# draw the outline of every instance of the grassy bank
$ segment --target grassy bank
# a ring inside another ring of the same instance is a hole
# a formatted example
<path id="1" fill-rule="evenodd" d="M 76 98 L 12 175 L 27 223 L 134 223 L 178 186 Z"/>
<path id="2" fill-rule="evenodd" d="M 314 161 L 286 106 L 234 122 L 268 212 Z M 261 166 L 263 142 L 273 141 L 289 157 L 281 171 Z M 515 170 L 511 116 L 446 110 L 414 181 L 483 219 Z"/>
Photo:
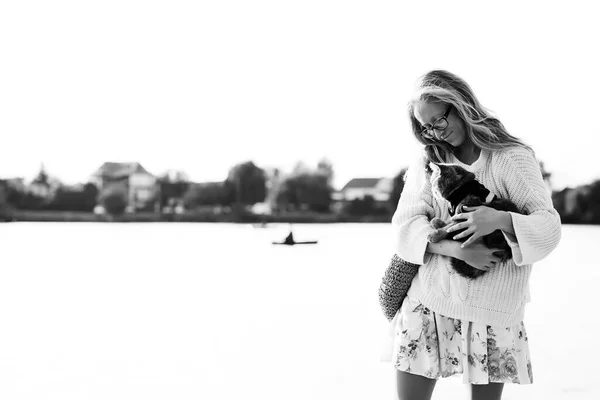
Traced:
<path id="1" fill-rule="evenodd" d="M 341 214 L 306 212 L 302 211 L 294 212 L 284 212 L 274 215 L 260 215 L 245 211 L 240 213 L 226 213 L 218 214 L 208 210 L 190 211 L 176 215 L 161 214 L 150 212 L 141 212 L 119 216 L 96 215 L 90 212 L 52 211 L 30 211 L 16 210 L 9 213 L 0 214 L 0 222 L 119 222 L 123 223 L 130 222 L 178 222 L 225 223 L 326 223 L 387 223 L 391 221 L 392 215 L 382 215 L 360 216 Z M 595 225 L 595 221 L 580 221 L 568 219 L 562 220 L 562 224 L 589 225 Z"/>
<path id="2" fill-rule="evenodd" d="M 228 213 L 218 214 L 206 211 L 191 211 L 175 215 L 142 212 L 117 216 L 98 215 L 88 212 L 44 211 L 29 211 L 17 210 L 11 213 L 11 221 L 46 222 L 206 222 L 217 223 L 221 222 L 232 223 L 350 223 L 364 222 L 369 223 L 379 222 L 384 223 L 390 223 L 391 216 L 353 216 L 340 214 L 303 212 L 287 212 L 275 215 L 261 215 L 248 212 L 238 213 Z"/>

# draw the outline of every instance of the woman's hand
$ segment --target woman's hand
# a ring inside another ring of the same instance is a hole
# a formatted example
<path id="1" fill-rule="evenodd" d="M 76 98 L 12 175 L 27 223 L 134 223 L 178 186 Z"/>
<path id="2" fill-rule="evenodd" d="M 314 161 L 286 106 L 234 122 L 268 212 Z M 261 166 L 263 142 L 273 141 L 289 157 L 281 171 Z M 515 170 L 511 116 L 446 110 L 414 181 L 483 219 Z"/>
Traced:
<path id="1" fill-rule="evenodd" d="M 455 252 L 454 257 L 462 260 L 473 267 L 480 270 L 488 271 L 499 262 L 501 261 L 501 258 L 492 254 L 495 252 L 502 251 L 501 249 L 493 248 L 489 248 L 480 240 L 466 248 L 461 247 Z"/>
<path id="2" fill-rule="evenodd" d="M 460 221 L 447 230 L 448 233 L 465 229 L 464 231 L 453 237 L 454 240 L 469 237 L 461 246 L 466 247 L 478 239 L 491 233 L 500 228 L 503 217 L 503 212 L 484 206 L 479 206 L 471 207 L 463 206 L 463 210 L 468 212 L 454 215 L 451 219 L 454 221 Z"/>

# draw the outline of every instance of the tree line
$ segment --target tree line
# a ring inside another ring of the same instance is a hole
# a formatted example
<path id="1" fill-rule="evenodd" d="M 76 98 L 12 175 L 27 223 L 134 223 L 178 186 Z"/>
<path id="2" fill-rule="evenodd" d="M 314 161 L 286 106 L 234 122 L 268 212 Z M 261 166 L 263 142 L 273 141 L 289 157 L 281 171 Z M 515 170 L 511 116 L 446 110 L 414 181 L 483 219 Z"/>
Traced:
<path id="1" fill-rule="evenodd" d="M 333 183 L 334 173 L 333 165 L 324 158 L 313 169 L 300 161 L 289 174 L 277 169 L 263 169 L 251 161 L 242 162 L 232 167 L 223 182 L 191 183 L 184 173 L 166 174 L 158 177 L 156 196 L 149 202 L 147 210 L 161 210 L 178 202 L 188 211 L 211 208 L 229 211 L 246 210 L 259 203 L 264 204 L 272 214 L 294 211 L 318 213 L 338 213 L 355 216 L 391 216 L 395 210 L 404 185 L 405 169 L 401 169 L 393 178 L 393 188 L 388 202 L 377 201 L 369 196 L 335 204 Z M 123 187 L 113 187 L 99 188 L 89 182 L 75 187 L 63 185 L 42 170 L 31 183 L 49 188 L 48 193 L 40 194 L 30 190 L 25 186 L 11 184 L 9 180 L 0 180 L 0 217 L 10 215 L 11 210 L 35 210 L 92 212 L 99 203 L 111 214 L 124 213 L 128 203 L 128 194 Z M 600 224 L 600 179 L 589 184 L 552 192 L 552 199 L 563 223 Z M 543 177 L 548 183 L 551 175 L 540 162 Z"/>
<path id="2" fill-rule="evenodd" d="M 163 210 L 175 204 L 180 204 L 188 211 L 211 208 L 223 210 L 248 210 L 259 203 L 264 204 L 271 213 L 297 212 L 328 213 L 337 212 L 352 215 L 391 215 L 395 206 L 401 188 L 395 187 L 394 191 L 398 196 L 393 196 L 389 202 L 379 202 L 370 197 L 355 200 L 345 203 L 338 209 L 333 209 L 335 190 L 333 186 L 334 171 L 333 166 L 328 160 L 323 159 L 313 168 L 299 161 L 290 173 L 276 169 L 263 169 L 251 161 L 242 162 L 232 167 L 224 181 L 199 183 L 191 182 L 184 173 L 171 174 L 167 173 L 157 177 L 157 189 L 153 198 L 148 201 L 145 211 Z M 11 209 L 37 211 L 59 211 L 92 212 L 97 205 L 102 205 L 108 213 L 116 215 L 124 213 L 129 201 L 127 187 L 123 185 L 111 185 L 101 188 L 90 182 L 80 185 L 68 186 L 53 178 L 42 168 L 30 185 L 16 185 L 9 180 L 0 180 L 0 214 L 9 215 Z M 35 186 L 48 188 L 47 192 L 39 193 L 30 189 Z M 402 183 L 401 174 L 393 180 L 397 185 Z"/>

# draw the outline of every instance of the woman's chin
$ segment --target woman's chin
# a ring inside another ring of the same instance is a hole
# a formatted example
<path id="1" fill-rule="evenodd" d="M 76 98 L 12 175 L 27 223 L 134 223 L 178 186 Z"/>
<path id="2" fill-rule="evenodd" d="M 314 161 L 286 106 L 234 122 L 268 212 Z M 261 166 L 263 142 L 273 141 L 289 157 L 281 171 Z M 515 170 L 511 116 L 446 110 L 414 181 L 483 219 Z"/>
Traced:
<path id="1" fill-rule="evenodd" d="M 464 138 L 459 135 L 456 135 L 453 133 L 447 137 L 445 141 L 451 146 L 455 148 L 461 147 L 464 143 L 465 142 Z"/>

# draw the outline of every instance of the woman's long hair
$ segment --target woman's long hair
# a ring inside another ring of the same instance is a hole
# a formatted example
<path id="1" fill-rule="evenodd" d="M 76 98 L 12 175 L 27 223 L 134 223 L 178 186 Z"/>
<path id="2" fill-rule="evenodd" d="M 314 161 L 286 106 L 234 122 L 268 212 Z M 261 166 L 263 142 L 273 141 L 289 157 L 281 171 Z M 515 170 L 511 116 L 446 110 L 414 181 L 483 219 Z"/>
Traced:
<path id="1" fill-rule="evenodd" d="M 466 132 L 472 143 L 478 148 L 490 151 L 494 151 L 517 146 L 526 148 L 533 152 L 533 150 L 521 140 L 509 134 L 501 122 L 482 106 L 467 83 L 459 77 L 449 72 L 442 70 L 433 70 L 422 76 L 417 83 L 417 90 L 414 98 L 409 102 L 408 109 L 413 133 L 417 140 L 424 145 L 427 157 L 431 161 L 441 163 L 447 162 L 449 154 L 453 153 L 454 149 L 450 144 L 432 139 L 428 139 L 422 136 L 421 132 L 424 128 L 414 116 L 414 108 L 416 103 L 428 101 L 438 101 L 453 107 L 461 119 L 465 122 Z"/>

